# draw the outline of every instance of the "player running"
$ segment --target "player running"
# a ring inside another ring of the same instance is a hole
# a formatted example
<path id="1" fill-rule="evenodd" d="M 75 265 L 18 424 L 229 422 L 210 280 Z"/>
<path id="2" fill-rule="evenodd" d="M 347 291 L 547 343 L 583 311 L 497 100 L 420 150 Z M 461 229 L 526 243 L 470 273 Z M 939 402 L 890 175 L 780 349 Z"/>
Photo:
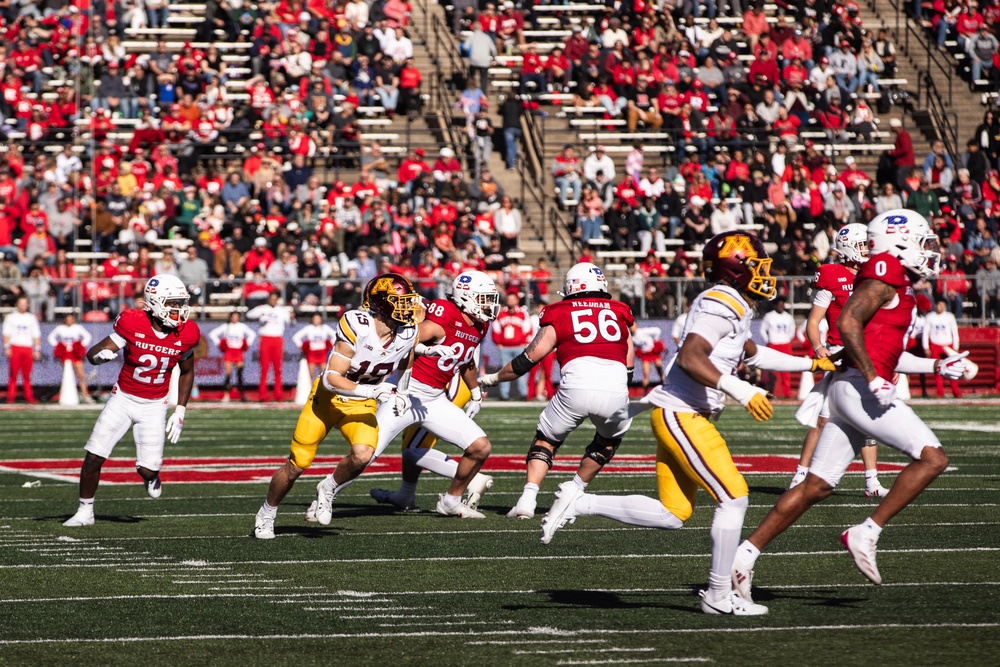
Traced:
<path id="1" fill-rule="evenodd" d="M 912 281 L 922 278 L 928 279 L 938 274 L 940 258 L 937 238 L 924 218 L 911 210 L 898 209 L 885 212 L 869 222 L 868 235 L 871 256 L 857 274 L 853 291 L 836 323 L 845 349 L 845 371 L 834 375 L 828 391 L 831 417 L 821 433 L 806 481 L 783 494 L 757 529 L 738 548 L 731 575 L 733 586 L 749 604 L 753 567 L 760 551 L 811 507 L 830 495 L 868 436 L 907 454 L 914 460 L 897 476 L 892 489 L 866 521 L 843 532 L 841 539 L 860 571 L 875 584 L 882 583 L 876 563 L 876 543 L 885 524 L 918 496 L 946 467 L 949 460 L 936 436 L 905 403 L 897 398 L 895 387 L 890 380 L 895 372 L 932 372 L 944 365 L 965 367 L 961 354 L 947 360 L 923 360 L 910 357 L 915 369 L 897 369 L 917 310 Z"/>
<path id="2" fill-rule="evenodd" d="M 733 592 L 729 574 L 748 505 L 748 486 L 733 461 L 725 441 L 710 419 L 720 416 L 727 395 L 740 402 L 759 422 L 769 419 L 773 412 L 766 391 L 739 379 L 734 373 L 740 362 L 764 370 L 798 372 L 833 368 L 832 361 L 795 357 L 754 343 L 750 329 L 756 302 L 774 297 L 777 282 L 770 274 L 771 261 L 757 237 L 734 230 L 714 237 L 702 249 L 707 279 L 716 284 L 698 296 L 692 304 L 681 337 L 680 349 L 668 366 L 665 380 L 646 397 L 652 407 L 651 424 L 657 443 L 657 477 L 659 500 L 644 496 L 607 496 L 587 494 L 572 484 L 562 484 L 555 503 L 543 521 L 543 542 L 560 528 L 580 515 L 597 515 L 640 526 L 677 530 L 691 516 L 697 487 L 703 488 L 717 503 L 711 530 L 712 552 L 708 591 L 702 591 L 701 609 L 708 614 L 765 615 L 768 608 L 745 601 Z"/>
<path id="3" fill-rule="evenodd" d="M 500 310 L 500 294 L 493 280 L 483 272 L 465 271 L 454 279 L 450 299 L 437 299 L 427 304 L 427 318 L 420 324 L 411 378 L 405 388 L 412 407 L 400 416 L 391 415 L 380 421 L 378 455 L 405 428 L 418 424 L 429 433 L 453 443 L 465 452 L 457 463 L 441 452 L 422 446 L 422 438 L 404 438 L 402 486 L 395 491 L 373 488 L 370 495 L 379 503 L 390 503 L 402 509 L 415 509 L 415 490 L 421 469 L 425 468 L 454 480 L 448 492 L 440 497 L 436 510 L 439 514 L 471 518 L 485 518 L 476 508 L 481 497 L 492 485 L 493 478 L 478 472 L 491 452 L 491 444 L 480 426 L 473 421 L 482 404 L 482 394 L 477 381 L 476 352 Z M 463 386 L 469 387 L 469 400 L 464 410 L 453 402 Z M 468 489 L 468 502 L 461 503 L 462 494 Z"/>
<path id="4" fill-rule="evenodd" d="M 250 349 L 256 339 L 256 335 L 253 330 L 240 320 L 240 313 L 235 311 L 230 314 L 229 322 L 213 329 L 209 334 L 209 338 L 223 353 L 224 372 L 225 376 L 222 402 L 226 403 L 231 400 L 231 377 L 235 367 L 236 373 L 239 401 L 245 401 L 243 372 L 245 352 Z"/>
<path id="5" fill-rule="evenodd" d="M 367 285 L 361 309 L 348 311 L 340 319 L 336 342 L 322 374 L 314 380 L 312 390 L 300 414 L 292 439 L 288 460 L 272 476 L 266 499 L 256 516 L 254 535 L 260 539 L 274 539 L 274 521 L 278 506 L 298 478 L 312 463 L 319 445 L 333 428 L 339 430 L 351 447 L 350 453 L 339 461 L 336 470 L 317 485 L 318 498 L 307 512 L 307 520 L 317 520 L 324 526 L 332 521 L 332 503 L 337 494 L 352 482 L 365 468 L 374 455 L 378 442 L 378 424 L 387 413 L 408 407 L 406 397 L 397 393 L 394 386 L 384 382 L 385 378 L 406 365 L 416 340 L 417 327 L 424 315 L 419 295 L 405 277 L 392 273 L 375 276 Z"/>
<path id="6" fill-rule="evenodd" d="M 80 503 L 76 514 L 62 525 L 70 527 L 86 526 L 95 524 L 94 501 L 103 464 L 131 425 L 135 442 L 137 472 L 143 478 L 148 496 L 159 498 L 162 490 L 159 474 L 162 463 L 165 436 L 175 445 L 180 439 L 186 408 L 194 382 L 194 349 L 201 338 L 197 324 L 189 320 L 189 294 L 183 283 L 175 276 L 164 274 L 151 277 L 144 288 L 144 310 L 128 309 L 119 314 L 114 323 L 114 331 L 87 351 L 87 358 L 92 364 L 99 365 L 114 360 L 119 350 L 124 349 L 124 362 L 111 396 L 100 415 L 85 448 L 87 453 L 82 465 L 80 477 Z M 176 365 L 180 368 L 178 402 L 174 412 L 167 421 L 167 398 L 171 372 Z"/>
<path id="7" fill-rule="evenodd" d="M 854 222 L 841 228 L 833 242 L 840 262 L 820 266 L 813 279 L 814 296 L 812 306 L 806 322 L 806 336 L 817 358 L 823 358 L 838 354 L 842 349 L 841 338 L 836 325 L 838 318 L 852 291 L 856 274 L 869 257 L 867 226 Z M 825 376 L 806 399 L 796 416 L 803 425 L 810 427 L 804 439 L 799 463 L 789 486 L 793 488 L 805 479 L 820 432 L 830 415 L 826 392 L 831 376 Z M 888 492 L 877 478 L 877 441 L 867 441 L 861 451 L 865 474 L 865 497 L 884 497 Z M 821 326 L 824 321 L 827 325 L 825 342 Z"/>
<path id="8" fill-rule="evenodd" d="M 538 419 L 535 438 L 528 450 L 526 480 L 523 492 L 516 504 L 506 515 L 510 518 L 529 519 L 534 516 L 540 485 L 551 468 L 556 453 L 570 433 L 588 417 L 598 430 L 582 459 L 574 479 L 559 486 L 561 490 L 571 485 L 582 491 L 613 457 L 630 425 L 628 387 L 634 363 L 634 351 L 630 330 L 635 320 L 627 305 L 610 297 L 607 280 L 600 268 L 584 261 L 570 268 L 566 276 L 562 301 L 547 305 L 542 312 L 539 323 L 541 328 L 526 349 L 498 372 L 479 378 L 480 386 L 493 386 L 500 382 L 509 382 L 527 373 L 549 353 L 555 349 L 561 376 L 559 388 Z"/>

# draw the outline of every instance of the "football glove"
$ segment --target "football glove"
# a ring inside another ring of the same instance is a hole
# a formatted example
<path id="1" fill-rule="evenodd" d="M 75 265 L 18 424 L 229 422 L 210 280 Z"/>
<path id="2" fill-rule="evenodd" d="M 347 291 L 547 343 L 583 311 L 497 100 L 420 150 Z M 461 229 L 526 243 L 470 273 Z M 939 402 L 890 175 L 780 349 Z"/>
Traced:
<path id="1" fill-rule="evenodd" d="M 499 373 L 492 373 L 479 377 L 478 382 L 479 386 L 484 387 L 489 387 L 496 386 L 499 382 Z"/>
<path id="2" fill-rule="evenodd" d="M 722 375 L 716 387 L 741 403 L 757 421 L 767 421 L 773 414 L 773 407 L 770 402 L 766 391 L 740 379 L 733 375 Z"/>
<path id="3" fill-rule="evenodd" d="M 889 381 L 877 375 L 868 385 L 875 397 L 881 407 L 887 407 L 896 399 L 896 386 Z"/>
<path id="4" fill-rule="evenodd" d="M 963 378 L 967 371 L 967 363 L 965 359 L 969 354 L 968 350 L 950 356 L 937 362 L 937 373 L 947 379 L 952 380 L 957 380 Z"/>
<path id="5" fill-rule="evenodd" d="M 832 358 L 830 357 L 823 357 L 823 358 L 812 359 L 812 365 L 811 372 L 824 371 L 835 371 L 836 367 Z"/>
<path id="6" fill-rule="evenodd" d="M 179 441 L 183 427 L 186 407 L 178 405 L 175 409 L 174 413 L 170 416 L 166 424 L 166 430 L 167 438 L 171 444 L 175 444 Z"/>
<path id="7" fill-rule="evenodd" d="M 109 349 L 102 349 L 95 355 L 95 359 L 94 364 L 99 365 L 112 361 L 117 357 L 117 352 Z"/>
<path id="8" fill-rule="evenodd" d="M 482 391 L 478 386 L 471 389 L 471 400 L 466 405 L 464 409 L 465 413 L 470 419 L 474 419 L 475 417 L 480 411 L 482 407 Z"/>

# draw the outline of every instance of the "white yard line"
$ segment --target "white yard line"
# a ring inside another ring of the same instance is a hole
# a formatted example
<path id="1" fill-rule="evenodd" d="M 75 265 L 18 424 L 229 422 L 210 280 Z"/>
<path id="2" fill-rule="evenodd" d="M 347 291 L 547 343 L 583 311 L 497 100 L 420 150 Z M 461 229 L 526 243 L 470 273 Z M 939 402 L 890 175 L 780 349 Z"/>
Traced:
<path id="1" fill-rule="evenodd" d="M 615 635 L 709 634 L 716 633 L 748 634 L 792 632 L 894 630 L 976 629 L 991 629 L 1000 628 L 1000 622 L 987 623 L 945 623 L 907 624 L 903 623 L 832 625 L 816 625 L 737 628 L 714 627 L 698 628 L 661 628 L 638 630 L 587 628 L 576 630 L 567 630 L 555 628 L 537 628 L 485 631 L 479 634 L 487 636 L 507 636 L 512 638 L 510 645 L 524 645 L 526 635 L 541 635 L 555 637 L 569 637 L 600 634 Z M 0 646 L 21 645 L 87 643 L 130 643 L 246 640 L 267 641 L 286 640 L 297 641 L 313 639 L 323 640 L 342 639 L 371 639 L 379 641 L 389 638 L 430 637 L 467 637 L 469 633 L 462 631 L 428 631 L 418 632 L 380 632 L 252 635 L 246 634 L 230 634 L 167 636 L 144 636 L 93 638 L 70 637 L 16 640 L 0 639 Z"/>

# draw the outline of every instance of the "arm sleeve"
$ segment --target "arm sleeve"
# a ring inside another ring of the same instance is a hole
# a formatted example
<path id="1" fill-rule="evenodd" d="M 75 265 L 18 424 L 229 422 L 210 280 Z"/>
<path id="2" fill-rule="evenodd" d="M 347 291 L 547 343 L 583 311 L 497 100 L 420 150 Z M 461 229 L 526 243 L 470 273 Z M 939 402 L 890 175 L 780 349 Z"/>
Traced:
<path id="1" fill-rule="evenodd" d="M 899 373 L 912 374 L 931 374 L 935 373 L 936 360 L 932 358 L 924 358 L 918 357 L 908 352 L 903 352 L 894 370 Z"/>
<path id="2" fill-rule="evenodd" d="M 800 357 L 786 354 L 767 347 L 758 345 L 756 354 L 752 357 L 745 360 L 746 364 L 758 369 L 783 372 L 803 372 L 812 370 L 812 360 L 807 357 Z"/>

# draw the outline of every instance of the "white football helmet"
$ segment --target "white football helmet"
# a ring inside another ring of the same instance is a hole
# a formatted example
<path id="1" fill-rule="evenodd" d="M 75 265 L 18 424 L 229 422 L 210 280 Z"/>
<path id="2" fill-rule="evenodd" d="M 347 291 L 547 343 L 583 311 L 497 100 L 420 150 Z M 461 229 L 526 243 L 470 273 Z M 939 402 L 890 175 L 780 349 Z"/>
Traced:
<path id="1" fill-rule="evenodd" d="M 934 277 L 939 272 L 941 256 L 937 237 L 924 217 L 914 211 L 906 209 L 895 209 L 880 214 L 869 223 L 867 230 L 870 252 L 872 254 L 887 252 L 897 258 L 905 268 L 924 278 Z"/>
<path id="2" fill-rule="evenodd" d="M 834 247 L 840 256 L 843 263 L 851 263 L 860 265 L 867 261 L 869 256 L 868 231 L 866 225 L 858 223 L 851 223 L 843 227 L 838 231 L 834 240 Z"/>
<path id="3" fill-rule="evenodd" d="M 144 289 L 145 310 L 151 313 L 154 318 L 167 328 L 177 328 L 187 321 L 190 311 L 189 301 L 190 297 L 188 290 L 178 277 L 167 274 L 160 274 L 149 279 Z"/>
<path id="4" fill-rule="evenodd" d="M 568 297 L 578 293 L 598 291 L 609 294 L 608 282 L 602 270 L 591 262 L 581 262 L 570 268 L 565 276 L 564 290 L 560 296 Z"/>
<path id="5" fill-rule="evenodd" d="M 452 286 L 452 300 L 467 314 L 482 323 L 493 321 L 498 315 L 500 311 L 500 294 L 494 281 L 482 271 L 470 270 L 462 273 L 454 279 Z"/>

